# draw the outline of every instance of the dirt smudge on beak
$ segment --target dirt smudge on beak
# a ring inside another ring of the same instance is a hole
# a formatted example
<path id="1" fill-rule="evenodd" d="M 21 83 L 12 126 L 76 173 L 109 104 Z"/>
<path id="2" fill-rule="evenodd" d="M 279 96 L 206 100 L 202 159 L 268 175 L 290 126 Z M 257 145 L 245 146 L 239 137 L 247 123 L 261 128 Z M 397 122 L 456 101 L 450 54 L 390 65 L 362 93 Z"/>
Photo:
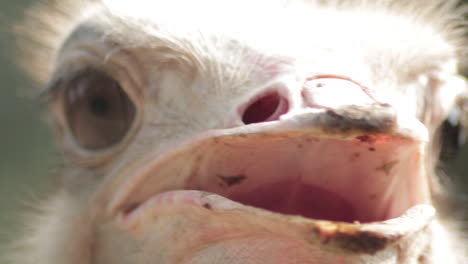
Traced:
<path id="1" fill-rule="evenodd" d="M 230 186 L 241 184 L 247 177 L 244 175 L 226 176 L 218 175 L 218 178 L 222 180 L 222 186 L 227 187 L 232 187 Z"/>

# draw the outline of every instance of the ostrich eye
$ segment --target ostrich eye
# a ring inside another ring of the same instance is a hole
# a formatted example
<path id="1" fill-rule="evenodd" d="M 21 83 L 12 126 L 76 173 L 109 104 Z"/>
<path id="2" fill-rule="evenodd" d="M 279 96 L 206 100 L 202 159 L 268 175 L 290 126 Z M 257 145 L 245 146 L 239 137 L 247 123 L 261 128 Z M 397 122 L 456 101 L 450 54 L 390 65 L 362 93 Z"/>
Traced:
<path id="1" fill-rule="evenodd" d="M 454 107 L 449 114 L 447 118 L 443 123 L 441 127 L 441 149 L 440 158 L 442 161 L 446 161 L 453 160 L 457 155 L 465 142 L 465 131 L 463 126 L 460 120 L 461 116 L 461 111 L 458 107 Z"/>
<path id="2" fill-rule="evenodd" d="M 70 129 L 75 139 L 81 147 L 91 150 L 96 150 L 110 147 L 121 141 L 130 128 L 135 117 L 135 106 L 117 82 L 105 74 L 98 72 L 87 72 L 80 75 L 72 81 L 65 91 L 64 103 L 66 118 Z"/>

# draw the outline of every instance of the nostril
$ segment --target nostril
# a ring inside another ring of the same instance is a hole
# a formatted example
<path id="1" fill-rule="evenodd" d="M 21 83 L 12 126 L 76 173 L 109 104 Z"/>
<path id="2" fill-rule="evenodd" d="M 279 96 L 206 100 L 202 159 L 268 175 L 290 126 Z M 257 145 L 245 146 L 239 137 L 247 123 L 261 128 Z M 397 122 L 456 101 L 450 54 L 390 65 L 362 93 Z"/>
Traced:
<path id="1" fill-rule="evenodd" d="M 245 110 L 242 117 L 242 121 L 246 124 L 250 124 L 271 121 L 278 120 L 281 115 L 287 113 L 289 107 L 287 100 L 275 92 L 276 93 L 270 93 L 263 96 L 251 103 Z"/>

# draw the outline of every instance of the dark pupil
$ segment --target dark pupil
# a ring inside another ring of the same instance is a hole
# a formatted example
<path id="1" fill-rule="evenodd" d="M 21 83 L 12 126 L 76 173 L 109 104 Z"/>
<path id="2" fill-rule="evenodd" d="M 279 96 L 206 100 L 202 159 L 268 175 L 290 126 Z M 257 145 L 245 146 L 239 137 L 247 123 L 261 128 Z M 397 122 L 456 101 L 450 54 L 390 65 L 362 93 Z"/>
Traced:
<path id="1" fill-rule="evenodd" d="M 104 116 L 109 113 L 111 106 L 110 108 L 110 104 L 107 99 L 102 96 L 98 96 L 94 98 L 93 98 L 90 103 L 90 109 L 93 114 L 97 116 Z"/>

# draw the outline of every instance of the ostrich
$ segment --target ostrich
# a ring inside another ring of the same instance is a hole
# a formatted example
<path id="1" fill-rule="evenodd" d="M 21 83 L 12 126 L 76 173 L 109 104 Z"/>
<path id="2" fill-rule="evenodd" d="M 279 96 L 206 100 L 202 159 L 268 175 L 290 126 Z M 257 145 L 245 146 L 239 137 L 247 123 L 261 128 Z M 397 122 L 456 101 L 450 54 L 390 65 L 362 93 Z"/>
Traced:
<path id="1" fill-rule="evenodd" d="M 274 1 L 216 1 L 204 0 L 144 1 L 140 0 L 78 1 L 65 0 L 33 7 L 18 31 L 25 41 L 21 42 L 23 66 L 43 88 L 42 99 L 48 104 L 64 162 L 61 188 L 41 203 L 42 214 L 27 218 L 31 226 L 12 252 L 12 263 L 66 264 L 219 263 L 227 264 L 290 263 L 400 263 L 467 263 L 461 229 L 443 211 L 447 195 L 435 172 L 441 146 L 441 125 L 449 115 L 463 121 L 466 107 L 466 83 L 457 71 L 465 44 L 464 9 L 453 0 L 373 1 L 346 0 Z"/>

